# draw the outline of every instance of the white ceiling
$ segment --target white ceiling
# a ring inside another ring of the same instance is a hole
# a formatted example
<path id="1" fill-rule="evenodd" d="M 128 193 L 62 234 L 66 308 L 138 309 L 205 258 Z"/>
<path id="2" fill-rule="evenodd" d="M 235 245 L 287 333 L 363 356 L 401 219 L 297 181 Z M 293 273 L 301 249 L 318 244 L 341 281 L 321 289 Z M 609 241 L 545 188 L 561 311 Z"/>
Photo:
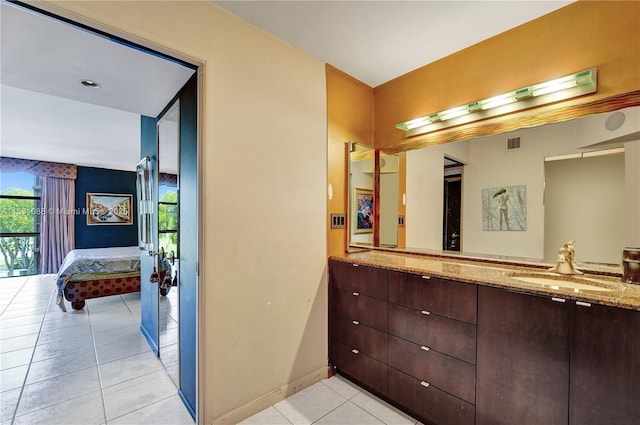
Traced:
<path id="1" fill-rule="evenodd" d="M 318 0 L 314 1 L 214 1 L 215 4 L 317 58 L 338 68 L 372 87 L 376 86 L 418 68 L 567 5 L 573 1 L 341 1 Z"/>
<path id="2" fill-rule="evenodd" d="M 1 55 L 2 63 L 1 78 L 2 84 L 148 116 L 157 116 L 193 73 L 192 69 L 147 53 L 124 46 L 109 39 L 3 2 L 1 6 Z M 79 83 L 85 78 L 100 83 L 99 89 L 87 88 Z"/>
<path id="3" fill-rule="evenodd" d="M 192 74 L 193 70 L 22 8 L 2 1 L 0 5 L 1 32 L 0 39 L 1 98 L 0 155 L 74 163 L 81 165 L 128 170 L 133 170 L 139 158 L 139 115 L 157 116 Z M 213 1 L 218 5 L 324 62 L 330 63 L 372 87 L 570 3 L 566 1 L 322 1 Z M 90 79 L 102 85 L 99 89 L 84 88 L 79 81 L 83 79 Z"/>

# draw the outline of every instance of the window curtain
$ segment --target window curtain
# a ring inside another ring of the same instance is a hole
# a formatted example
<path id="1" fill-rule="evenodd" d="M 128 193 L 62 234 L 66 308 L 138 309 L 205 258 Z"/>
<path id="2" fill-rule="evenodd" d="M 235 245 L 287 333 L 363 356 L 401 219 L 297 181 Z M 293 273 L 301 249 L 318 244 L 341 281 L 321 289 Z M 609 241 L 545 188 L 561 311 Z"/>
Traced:
<path id="1" fill-rule="evenodd" d="M 74 248 L 75 236 L 74 228 L 75 218 L 75 180 L 53 177 L 41 177 L 41 198 L 43 214 L 41 216 L 41 274 L 56 273 L 67 253 Z"/>
<path id="2" fill-rule="evenodd" d="M 76 211 L 75 204 L 75 180 L 77 176 L 77 165 L 7 157 L 0 157 L 0 167 L 3 172 L 25 172 L 35 175 L 41 176 L 40 241 L 40 273 L 56 273 L 66 254 L 75 247 L 75 232 L 74 228 Z"/>

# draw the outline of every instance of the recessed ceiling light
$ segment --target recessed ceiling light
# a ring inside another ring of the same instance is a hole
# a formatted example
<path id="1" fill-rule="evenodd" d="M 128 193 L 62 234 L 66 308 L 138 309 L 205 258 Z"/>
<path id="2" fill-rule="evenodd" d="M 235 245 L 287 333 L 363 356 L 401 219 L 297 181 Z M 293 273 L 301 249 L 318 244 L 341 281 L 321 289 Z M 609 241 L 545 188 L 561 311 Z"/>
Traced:
<path id="1" fill-rule="evenodd" d="M 81 80 L 81 84 L 86 87 L 93 88 L 99 88 L 100 86 L 99 84 L 93 81 L 89 80 Z"/>

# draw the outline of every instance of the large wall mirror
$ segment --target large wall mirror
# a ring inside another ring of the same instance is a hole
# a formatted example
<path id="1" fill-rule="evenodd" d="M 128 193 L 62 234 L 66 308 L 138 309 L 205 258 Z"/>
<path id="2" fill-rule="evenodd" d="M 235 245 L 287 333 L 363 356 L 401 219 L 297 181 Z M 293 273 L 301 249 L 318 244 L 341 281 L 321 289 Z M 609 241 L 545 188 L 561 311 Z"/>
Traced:
<path id="1" fill-rule="evenodd" d="M 491 136 L 433 146 L 406 152 L 406 246 L 400 248 L 410 251 L 441 251 L 449 249 L 471 256 L 517 257 L 535 261 L 555 261 L 559 246 L 573 238 L 580 263 L 620 264 L 622 248 L 629 245 L 630 208 L 637 208 L 640 186 L 635 170 L 640 168 L 640 107 L 632 107 L 613 112 L 593 115 L 558 123 L 543 125 Z M 380 183 L 380 211 L 388 204 L 398 205 L 398 192 L 387 197 Z M 459 231 L 451 230 L 446 221 L 456 221 L 448 214 L 452 208 L 459 208 Z"/>

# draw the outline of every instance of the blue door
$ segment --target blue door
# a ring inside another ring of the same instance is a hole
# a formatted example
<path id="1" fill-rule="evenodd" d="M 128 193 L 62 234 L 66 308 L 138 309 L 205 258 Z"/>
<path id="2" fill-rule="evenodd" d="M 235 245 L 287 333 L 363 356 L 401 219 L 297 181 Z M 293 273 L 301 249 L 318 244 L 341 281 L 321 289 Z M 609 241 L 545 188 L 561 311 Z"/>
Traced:
<path id="1" fill-rule="evenodd" d="M 152 207 L 146 209 L 150 217 L 144 217 L 141 210 L 139 217 L 139 227 L 146 220 L 145 226 L 149 226 L 147 230 L 140 230 L 150 236 L 148 246 L 140 253 L 141 259 L 141 324 L 140 329 L 147 340 L 151 348 L 158 357 L 159 353 L 159 299 L 157 283 L 150 282 L 152 276 L 157 267 L 157 256 L 153 254 L 158 247 L 158 232 L 156 214 L 153 213 L 158 202 L 158 155 L 157 132 L 157 122 L 156 118 L 141 116 L 141 158 L 148 157 L 147 170 L 151 186 L 147 193 L 150 197 L 149 203 Z M 138 209 L 142 210 L 144 201 L 139 199 Z"/>
<path id="2" fill-rule="evenodd" d="M 180 91 L 180 167 L 179 190 L 180 220 L 179 230 L 180 272 L 179 299 L 179 367 L 180 385 L 179 394 L 192 415 L 195 419 L 197 393 L 197 311 L 199 218 L 198 197 L 198 155 L 197 132 L 197 77 L 195 74 Z"/>
<path id="3" fill-rule="evenodd" d="M 177 190 L 178 221 L 176 258 L 177 274 L 177 288 L 173 291 L 177 294 L 178 306 L 178 335 L 177 339 L 179 395 L 194 419 L 196 415 L 197 385 L 197 338 L 198 228 L 199 219 L 198 206 L 197 93 L 197 76 L 195 73 L 164 111 L 170 111 L 177 102 L 178 108 Z M 162 359 L 163 355 L 163 348 L 160 343 L 160 323 L 167 320 L 160 312 L 166 293 L 161 293 L 159 283 L 150 283 L 149 279 L 156 271 L 162 281 L 162 262 L 164 255 L 169 256 L 172 250 L 163 250 L 165 243 L 160 244 L 158 235 L 161 230 L 157 218 L 152 220 L 153 244 L 153 252 L 141 252 L 141 296 L 142 312 L 141 329 L 153 351 Z M 141 155 L 149 157 L 154 182 L 153 193 L 155 205 L 163 204 L 159 198 L 159 171 L 163 171 L 163 165 L 159 164 L 158 123 L 163 118 L 164 112 L 155 118 L 141 117 Z"/>

